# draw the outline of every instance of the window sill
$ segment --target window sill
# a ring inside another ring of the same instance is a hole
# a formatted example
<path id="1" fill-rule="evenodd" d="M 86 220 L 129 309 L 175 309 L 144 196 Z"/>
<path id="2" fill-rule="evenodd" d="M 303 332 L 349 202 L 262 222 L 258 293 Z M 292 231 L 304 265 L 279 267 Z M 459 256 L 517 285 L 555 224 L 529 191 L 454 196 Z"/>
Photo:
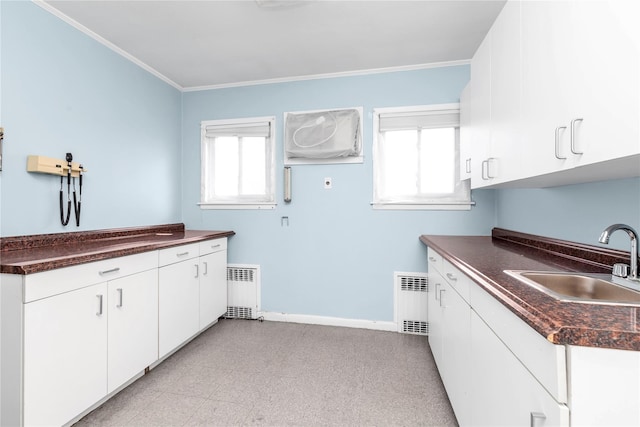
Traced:
<path id="1" fill-rule="evenodd" d="M 475 202 L 471 201 L 472 202 L 446 203 L 439 204 L 411 203 L 371 203 L 373 209 L 376 210 L 445 210 L 452 211 L 471 210 L 472 206 L 475 206 Z"/>
<path id="2" fill-rule="evenodd" d="M 203 210 L 272 210 L 276 208 L 276 203 L 213 203 L 208 203 L 202 202 L 197 205 Z"/>

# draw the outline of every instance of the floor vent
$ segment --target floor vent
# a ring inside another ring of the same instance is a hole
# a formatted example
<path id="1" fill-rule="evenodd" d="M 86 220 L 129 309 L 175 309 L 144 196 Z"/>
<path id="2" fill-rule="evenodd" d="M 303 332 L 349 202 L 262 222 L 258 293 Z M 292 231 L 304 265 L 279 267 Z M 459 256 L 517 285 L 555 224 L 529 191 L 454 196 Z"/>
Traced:
<path id="1" fill-rule="evenodd" d="M 428 311 L 428 278 L 426 273 L 405 273 L 395 272 L 394 277 L 396 302 L 395 311 L 395 316 L 397 324 L 398 332 L 402 333 L 422 335 L 428 335 L 428 319 L 427 315 Z"/>
<path id="2" fill-rule="evenodd" d="M 258 265 L 233 265 L 229 264 L 227 268 L 227 285 L 228 289 L 227 312 L 224 316 L 228 318 L 249 319 L 258 319 L 260 295 L 260 269 Z"/>

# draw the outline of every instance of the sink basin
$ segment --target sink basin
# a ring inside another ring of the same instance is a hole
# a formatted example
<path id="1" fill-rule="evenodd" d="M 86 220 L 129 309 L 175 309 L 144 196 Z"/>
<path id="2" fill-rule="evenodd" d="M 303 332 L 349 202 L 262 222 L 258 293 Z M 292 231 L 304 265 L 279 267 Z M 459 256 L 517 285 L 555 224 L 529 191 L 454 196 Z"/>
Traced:
<path id="1" fill-rule="evenodd" d="M 516 278 L 524 283 L 540 290 L 557 299 L 567 301 L 620 305 L 640 305 L 640 292 L 623 287 L 606 280 L 610 276 L 601 274 L 525 271 L 505 270 L 506 273 Z"/>

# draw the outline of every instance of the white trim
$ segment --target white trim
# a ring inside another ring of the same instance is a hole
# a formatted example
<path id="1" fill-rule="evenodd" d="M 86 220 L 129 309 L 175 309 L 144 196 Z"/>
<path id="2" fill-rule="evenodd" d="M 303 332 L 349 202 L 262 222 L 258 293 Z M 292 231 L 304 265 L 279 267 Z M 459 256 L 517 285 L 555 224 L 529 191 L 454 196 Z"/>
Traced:
<path id="1" fill-rule="evenodd" d="M 229 88 L 282 83 L 301 81 L 325 79 L 368 75 L 418 70 L 466 65 L 470 64 L 472 60 L 456 60 L 454 61 L 447 61 L 424 64 L 420 64 L 412 65 L 360 70 L 298 76 L 249 81 L 190 87 L 186 87 L 181 90 L 184 92 L 190 92 L 212 90 Z"/>
<path id="2" fill-rule="evenodd" d="M 371 203 L 373 209 L 376 210 L 452 210 L 471 210 L 471 208 L 476 202 L 460 202 L 462 203 L 440 204 L 415 204 L 393 203 Z"/>
<path id="3" fill-rule="evenodd" d="M 133 63 L 161 80 L 182 92 L 184 88 L 161 73 L 117 46 L 78 22 L 63 13 L 59 10 L 42 0 L 31 0 L 32 2 L 76 29 Z"/>
<path id="4" fill-rule="evenodd" d="M 286 322 L 317 325 L 345 327 L 385 331 L 397 332 L 397 326 L 396 322 L 353 319 L 340 318 L 323 316 L 281 313 L 264 311 L 257 314 L 262 317 L 267 321 Z"/>
<path id="5" fill-rule="evenodd" d="M 275 209 L 277 205 L 276 203 L 266 203 L 260 204 L 256 203 L 248 204 L 230 204 L 208 203 L 197 203 L 201 210 L 252 210 L 250 209 L 259 210 L 264 210 Z"/>

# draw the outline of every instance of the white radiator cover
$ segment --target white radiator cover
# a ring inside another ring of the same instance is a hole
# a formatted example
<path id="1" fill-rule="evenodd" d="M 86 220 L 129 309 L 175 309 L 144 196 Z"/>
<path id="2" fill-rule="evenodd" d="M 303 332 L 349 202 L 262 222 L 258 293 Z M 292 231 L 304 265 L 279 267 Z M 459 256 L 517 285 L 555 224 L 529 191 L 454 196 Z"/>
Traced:
<path id="1" fill-rule="evenodd" d="M 260 265 L 228 264 L 227 269 L 227 286 L 228 290 L 227 305 L 227 312 L 224 317 L 230 318 L 251 319 L 257 319 L 260 308 Z"/>
<path id="2" fill-rule="evenodd" d="M 397 325 L 397 332 L 404 333 L 422 335 L 428 335 L 428 280 L 427 273 L 416 273 L 394 272 L 395 304 L 395 317 Z"/>

